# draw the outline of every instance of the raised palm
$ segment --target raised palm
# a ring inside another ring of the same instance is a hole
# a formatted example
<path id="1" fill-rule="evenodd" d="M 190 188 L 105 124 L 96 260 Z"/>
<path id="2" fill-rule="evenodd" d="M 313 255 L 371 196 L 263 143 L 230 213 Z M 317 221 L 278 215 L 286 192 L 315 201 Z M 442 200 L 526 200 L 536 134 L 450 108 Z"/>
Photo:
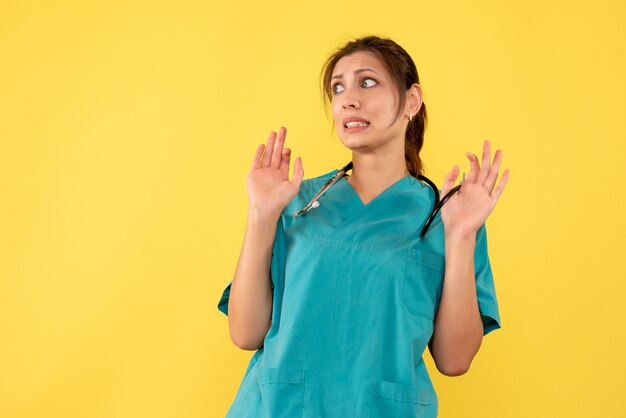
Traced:
<path id="1" fill-rule="evenodd" d="M 441 210 L 441 216 L 446 231 L 459 231 L 463 233 L 474 233 L 480 228 L 494 208 L 498 199 L 504 190 L 509 174 L 509 169 L 504 171 L 496 188 L 496 182 L 502 157 L 502 150 L 496 150 L 492 166 L 489 140 L 483 143 L 482 168 L 479 164 L 477 156 L 471 153 L 466 154 L 470 162 L 470 173 L 463 182 L 459 191 L 448 200 Z M 452 189 L 459 173 L 459 167 L 455 165 L 444 181 L 442 196 Z"/>
<path id="2" fill-rule="evenodd" d="M 271 132 L 266 145 L 260 144 L 257 148 L 251 169 L 247 177 L 247 189 L 250 206 L 262 210 L 266 213 L 274 215 L 279 214 L 298 192 L 304 173 L 300 157 L 297 158 L 294 164 L 294 171 L 290 182 L 289 177 L 289 169 L 291 153 L 290 148 L 284 148 L 286 129 L 282 126 L 277 132 Z"/>

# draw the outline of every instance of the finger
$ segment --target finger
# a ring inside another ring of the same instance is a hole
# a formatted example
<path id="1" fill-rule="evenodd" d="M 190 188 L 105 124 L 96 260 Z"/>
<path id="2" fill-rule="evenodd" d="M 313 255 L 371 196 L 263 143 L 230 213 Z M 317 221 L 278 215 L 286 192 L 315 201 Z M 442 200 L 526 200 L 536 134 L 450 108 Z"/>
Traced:
<path id="1" fill-rule="evenodd" d="M 492 198 L 494 203 L 498 200 L 502 193 L 509 177 L 509 171 L 507 168 L 503 173 L 503 174 L 497 186 L 491 195 Z"/>
<path id="2" fill-rule="evenodd" d="M 297 157 L 294 164 L 294 169 L 292 177 L 291 183 L 295 185 L 299 188 L 303 178 L 304 174 L 303 166 L 302 165 L 302 161 L 300 157 Z"/>
<path id="3" fill-rule="evenodd" d="M 490 193 L 492 192 L 496 182 L 499 172 L 502 156 L 502 150 L 497 150 L 495 154 L 493 164 L 490 171 L 489 175 L 485 181 L 485 185 Z"/>
<path id="4" fill-rule="evenodd" d="M 280 127 L 277 134 L 276 143 L 274 150 L 273 150 L 271 166 L 275 168 L 279 168 L 282 162 L 282 152 L 285 139 L 286 130 L 284 127 Z"/>
<path id="5" fill-rule="evenodd" d="M 441 197 L 445 196 L 449 190 L 453 188 L 457 178 L 460 171 L 459 165 L 455 165 L 445 178 L 443 183 Z"/>
<path id="6" fill-rule="evenodd" d="M 467 177 L 466 178 L 465 182 L 472 182 L 472 183 L 477 181 L 478 175 L 480 168 L 477 156 L 467 151 L 466 155 L 470 161 L 470 171 Z"/>
<path id="7" fill-rule="evenodd" d="M 280 168 L 280 169 L 288 178 L 291 152 L 292 151 L 288 148 L 283 148 L 282 153 Z"/>
<path id="8" fill-rule="evenodd" d="M 484 184 L 489 174 L 491 166 L 491 161 L 490 142 L 487 140 L 485 140 L 483 146 L 482 166 L 480 169 L 477 182 L 480 184 Z"/>
<path id="9" fill-rule="evenodd" d="M 254 156 L 252 165 L 251 169 L 256 169 L 260 167 L 261 163 L 261 160 L 264 148 L 265 148 L 264 144 L 260 144 L 257 148 Z"/>
<path id="10" fill-rule="evenodd" d="M 276 136 L 276 132 L 271 132 L 268 138 L 267 144 L 266 146 L 261 165 L 261 167 L 269 167 L 271 163 L 272 155 Z"/>

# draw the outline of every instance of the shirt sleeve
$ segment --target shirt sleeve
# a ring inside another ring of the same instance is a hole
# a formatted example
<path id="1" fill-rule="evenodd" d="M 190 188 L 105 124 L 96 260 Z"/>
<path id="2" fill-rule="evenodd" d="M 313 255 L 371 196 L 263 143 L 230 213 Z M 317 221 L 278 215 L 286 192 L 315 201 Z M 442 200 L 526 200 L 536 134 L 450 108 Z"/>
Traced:
<path id="1" fill-rule="evenodd" d="M 483 324 L 483 336 L 494 330 L 501 328 L 501 324 L 498 305 L 493 277 L 490 263 L 488 253 L 486 226 L 483 224 L 477 232 L 474 263 L 475 265 L 476 289 L 479 308 Z"/>
<path id="2" fill-rule="evenodd" d="M 232 281 L 232 279 L 224 290 L 218 304 L 218 309 L 226 315 L 228 316 L 228 305 Z"/>
<path id="3" fill-rule="evenodd" d="M 270 285 L 273 292 L 278 278 L 280 278 L 279 263 L 278 256 L 284 254 L 282 250 L 284 246 L 283 244 L 284 240 L 282 224 L 282 219 L 279 219 L 276 230 L 275 238 L 273 246 L 272 255 L 270 275 Z M 232 285 L 232 279 L 223 291 L 217 307 L 223 313 L 228 316 L 228 307 L 231 287 Z"/>

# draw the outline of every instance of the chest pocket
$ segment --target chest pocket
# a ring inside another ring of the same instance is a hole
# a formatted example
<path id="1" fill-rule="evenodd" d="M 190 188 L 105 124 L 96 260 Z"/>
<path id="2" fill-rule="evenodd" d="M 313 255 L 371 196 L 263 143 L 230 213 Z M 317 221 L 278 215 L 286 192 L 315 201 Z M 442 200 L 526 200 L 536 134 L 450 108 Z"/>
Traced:
<path id="1" fill-rule="evenodd" d="M 401 297 L 408 310 L 414 314 L 434 320 L 436 310 L 441 296 L 445 266 L 445 258 L 441 255 L 416 249 L 410 249 L 408 254 L 402 286 L 402 293 Z"/>

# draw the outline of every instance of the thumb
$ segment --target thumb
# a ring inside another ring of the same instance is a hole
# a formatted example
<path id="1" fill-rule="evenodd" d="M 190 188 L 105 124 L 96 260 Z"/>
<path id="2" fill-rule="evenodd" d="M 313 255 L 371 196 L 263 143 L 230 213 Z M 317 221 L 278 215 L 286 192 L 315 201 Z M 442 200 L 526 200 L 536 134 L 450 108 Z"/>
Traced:
<path id="1" fill-rule="evenodd" d="M 303 179 L 304 173 L 301 157 L 297 157 L 294 166 L 291 183 L 295 185 L 298 190 Z"/>
<path id="2" fill-rule="evenodd" d="M 452 169 L 448 174 L 445 179 L 442 187 L 442 191 L 441 196 L 444 196 L 453 188 L 459 173 L 460 169 L 458 165 L 455 165 Z"/>

